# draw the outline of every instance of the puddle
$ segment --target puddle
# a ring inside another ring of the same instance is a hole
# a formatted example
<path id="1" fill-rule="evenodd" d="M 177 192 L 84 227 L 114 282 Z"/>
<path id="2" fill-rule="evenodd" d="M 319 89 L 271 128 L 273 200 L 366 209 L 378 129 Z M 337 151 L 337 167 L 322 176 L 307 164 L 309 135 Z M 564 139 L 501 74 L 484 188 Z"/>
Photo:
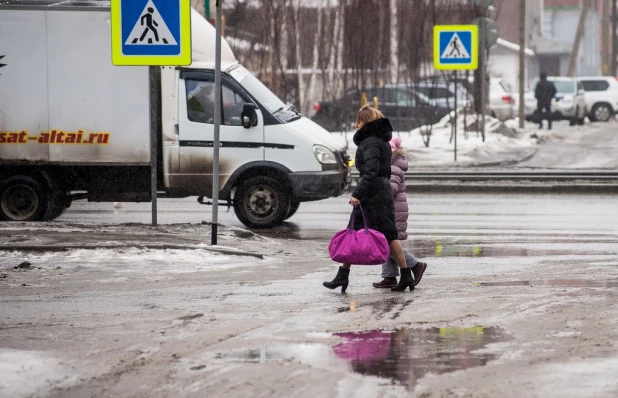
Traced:
<path id="1" fill-rule="evenodd" d="M 485 365 L 499 356 L 499 352 L 484 349 L 487 345 L 511 340 L 511 336 L 507 335 L 502 329 L 493 327 L 462 328 L 398 329 L 394 331 L 375 330 L 366 332 L 338 333 L 331 335 L 340 338 L 340 342 L 331 347 L 323 344 L 304 344 L 264 346 L 254 349 L 221 353 L 217 354 L 216 358 L 234 361 L 261 363 L 272 361 L 295 361 L 315 367 L 340 371 L 346 369 L 351 372 L 383 378 L 402 385 L 409 389 L 413 389 L 419 379 L 429 373 L 441 374 Z"/>
<path id="2" fill-rule="evenodd" d="M 478 286 L 545 286 L 568 287 L 589 287 L 612 288 L 618 287 L 618 281 L 616 280 L 600 281 L 579 279 L 558 279 L 554 280 L 545 280 L 523 281 L 513 281 L 495 282 L 479 283 Z"/>

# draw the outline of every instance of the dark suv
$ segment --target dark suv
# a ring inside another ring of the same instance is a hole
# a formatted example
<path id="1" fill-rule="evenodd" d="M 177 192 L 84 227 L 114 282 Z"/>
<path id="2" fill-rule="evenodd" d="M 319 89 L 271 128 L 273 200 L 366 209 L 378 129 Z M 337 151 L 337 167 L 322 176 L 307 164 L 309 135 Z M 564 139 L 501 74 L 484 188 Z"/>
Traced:
<path id="1" fill-rule="evenodd" d="M 374 96 L 378 98 L 378 108 L 391 122 L 395 131 L 408 131 L 423 125 L 434 124 L 448 114 L 448 108 L 439 104 L 421 93 L 405 87 L 393 85 L 387 85 L 377 88 L 368 88 L 364 91 L 367 95 L 367 101 L 371 104 Z M 340 131 L 345 127 L 352 130 L 360 105 L 361 91 L 352 90 L 348 92 L 341 98 L 331 101 L 323 101 L 315 104 L 311 119 L 329 131 Z"/>

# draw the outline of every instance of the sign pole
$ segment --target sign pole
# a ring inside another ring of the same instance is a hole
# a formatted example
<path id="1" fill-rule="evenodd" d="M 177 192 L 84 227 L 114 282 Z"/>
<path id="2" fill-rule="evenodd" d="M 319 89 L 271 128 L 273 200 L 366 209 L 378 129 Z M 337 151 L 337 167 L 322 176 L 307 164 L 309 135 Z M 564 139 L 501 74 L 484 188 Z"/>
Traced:
<path id="1" fill-rule="evenodd" d="M 217 245 L 218 211 L 219 189 L 219 154 L 222 101 L 221 72 L 221 36 L 222 14 L 222 6 L 223 0 L 217 0 L 215 5 L 216 9 L 216 30 L 215 63 L 215 82 L 214 133 L 213 154 L 212 203 L 212 218 L 211 241 L 211 245 Z"/>
<path id="2" fill-rule="evenodd" d="M 453 131 L 455 143 L 455 161 L 457 161 L 457 71 L 453 71 L 453 75 L 455 75 L 455 127 Z"/>
<path id="3" fill-rule="evenodd" d="M 486 61 L 485 57 L 486 43 L 486 22 L 485 18 L 486 12 L 486 0 L 481 0 L 481 8 L 482 12 L 479 30 L 479 64 L 481 80 L 480 84 L 481 118 L 481 133 L 482 141 L 485 142 L 485 126 L 486 100 L 485 96 L 486 84 Z"/>

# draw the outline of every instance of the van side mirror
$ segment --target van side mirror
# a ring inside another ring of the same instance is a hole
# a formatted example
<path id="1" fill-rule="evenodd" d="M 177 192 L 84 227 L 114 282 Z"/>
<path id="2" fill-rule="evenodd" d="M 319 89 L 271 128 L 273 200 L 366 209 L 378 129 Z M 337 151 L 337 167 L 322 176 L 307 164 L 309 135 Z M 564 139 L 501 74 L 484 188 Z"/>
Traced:
<path id="1" fill-rule="evenodd" d="M 242 126 L 247 129 L 258 125 L 258 119 L 256 111 L 256 107 L 254 104 L 246 103 L 243 108 L 241 115 Z"/>

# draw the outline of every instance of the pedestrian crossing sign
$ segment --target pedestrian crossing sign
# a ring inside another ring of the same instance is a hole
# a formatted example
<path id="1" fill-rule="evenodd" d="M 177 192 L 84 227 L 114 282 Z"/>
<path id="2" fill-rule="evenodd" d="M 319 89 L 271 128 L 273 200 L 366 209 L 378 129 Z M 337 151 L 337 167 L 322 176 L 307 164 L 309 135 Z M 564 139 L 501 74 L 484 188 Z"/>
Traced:
<path id="1" fill-rule="evenodd" d="M 111 0 L 112 58 L 113 65 L 152 66 L 162 65 L 173 66 L 185 66 L 191 64 L 191 5 L 190 0 Z"/>
<path id="2" fill-rule="evenodd" d="M 478 67 L 478 25 L 434 25 L 434 68 L 438 70 L 476 70 Z"/>

